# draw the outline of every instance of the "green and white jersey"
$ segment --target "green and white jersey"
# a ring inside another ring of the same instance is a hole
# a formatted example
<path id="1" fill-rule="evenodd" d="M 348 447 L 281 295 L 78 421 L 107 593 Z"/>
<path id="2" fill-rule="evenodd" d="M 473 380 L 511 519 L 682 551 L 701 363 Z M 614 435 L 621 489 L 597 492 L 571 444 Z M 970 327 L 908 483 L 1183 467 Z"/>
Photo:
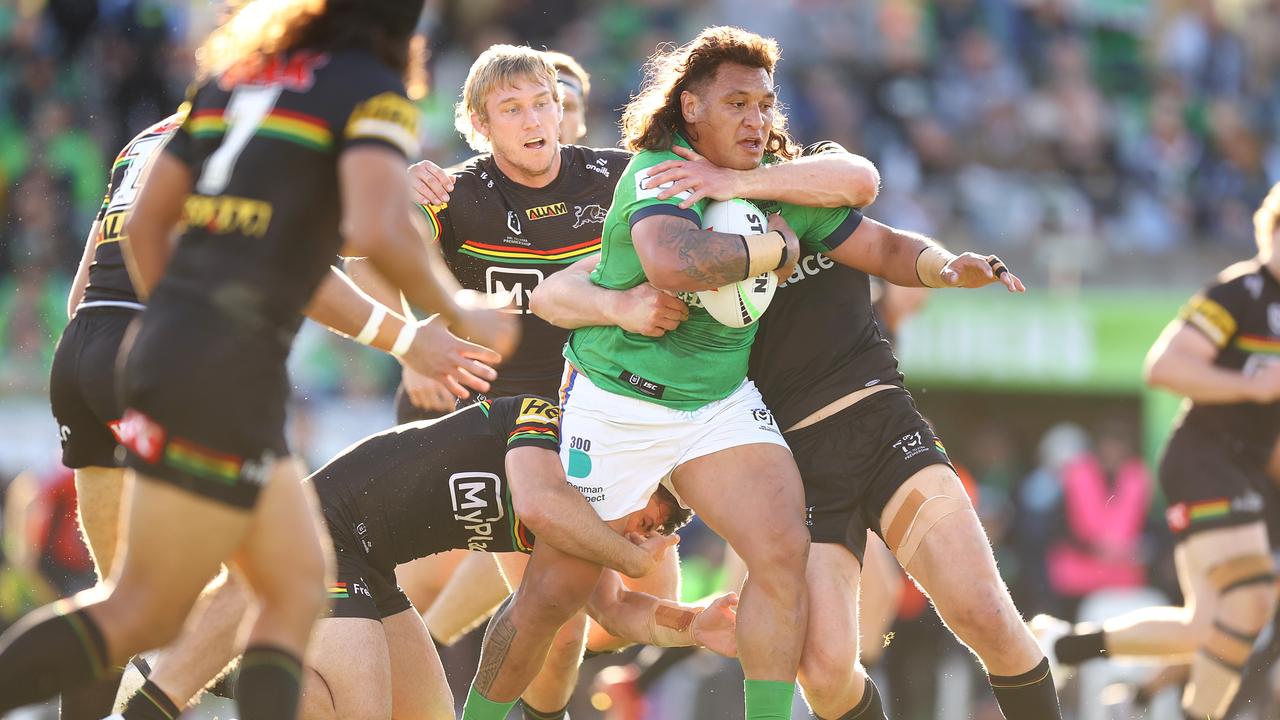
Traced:
<path id="1" fill-rule="evenodd" d="M 734 329 L 721 324 L 699 305 L 693 292 L 680 294 L 690 307 L 689 319 L 659 339 L 628 332 L 616 326 L 592 326 L 573 331 L 565 348 L 565 357 L 600 388 L 629 397 L 636 397 L 679 410 L 693 410 L 728 396 L 743 382 L 757 325 Z M 667 160 L 681 160 L 673 151 L 643 151 L 633 157 L 619 180 L 604 224 L 600 263 L 591 276 L 595 284 L 614 290 L 627 290 L 648 280 L 632 243 L 631 228 L 643 218 L 663 214 L 685 217 L 701 227 L 702 214 L 709 201 L 704 199 L 687 211 L 677 206 L 687 195 L 659 200 L 660 187 L 642 188 L 650 168 Z M 771 203 L 798 235 L 805 253 L 828 252 L 844 241 L 857 225 L 857 216 L 847 208 L 811 208 L 783 203 Z M 679 134 L 674 141 L 685 148 L 691 147 Z"/>

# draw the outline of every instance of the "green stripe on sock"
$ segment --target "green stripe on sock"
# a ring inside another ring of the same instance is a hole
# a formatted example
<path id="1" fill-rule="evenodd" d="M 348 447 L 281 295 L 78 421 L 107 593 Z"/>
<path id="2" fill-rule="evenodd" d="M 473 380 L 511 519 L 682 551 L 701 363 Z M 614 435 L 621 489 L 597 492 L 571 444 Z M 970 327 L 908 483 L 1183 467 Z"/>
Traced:
<path id="1" fill-rule="evenodd" d="M 468 695 L 461 720 L 504 720 L 510 710 L 514 706 L 515 701 L 502 703 L 489 700 L 480 695 L 475 689 L 471 688 Z"/>
<path id="2" fill-rule="evenodd" d="M 746 720 L 790 720 L 794 689 L 794 682 L 753 680 L 747 679 L 744 684 L 745 690 Z"/>

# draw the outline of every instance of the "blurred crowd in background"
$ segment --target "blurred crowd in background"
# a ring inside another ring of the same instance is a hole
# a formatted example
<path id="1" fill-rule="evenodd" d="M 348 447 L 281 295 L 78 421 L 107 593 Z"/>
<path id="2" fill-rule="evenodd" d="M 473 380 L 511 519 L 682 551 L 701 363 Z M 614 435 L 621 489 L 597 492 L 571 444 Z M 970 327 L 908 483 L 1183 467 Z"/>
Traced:
<path id="1" fill-rule="evenodd" d="M 528 44 L 572 53 L 592 73 L 587 144 L 616 145 L 618 110 L 639 85 L 641 63 L 661 42 L 685 42 L 708 24 L 736 24 L 777 38 L 784 50 L 777 80 L 794 136 L 803 143 L 829 138 L 877 162 L 885 182 L 871 216 L 929 234 L 958 249 L 975 241 L 1002 254 L 1034 287 L 1068 295 L 1101 286 L 1186 286 L 1187 293 L 1227 262 L 1252 255 L 1251 214 L 1280 171 L 1280 0 L 429 0 L 421 29 L 428 38 L 431 91 L 424 101 L 423 156 L 447 166 L 471 154 L 453 127 L 453 107 L 471 60 L 493 42 Z M 61 552 L 76 581 L 48 572 L 60 589 L 87 576 L 57 521 L 65 478 L 55 466 L 56 429 L 44 406 L 50 357 L 66 318 L 65 295 L 102 196 L 111 158 L 134 133 L 177 108 L 191 74 L 193 53 L 220 5 L 198 0 L 8 0 L 0 5 L 0 411 L 12 431 L 0 453 L 0 483 L 29 467 L 5 515 L 9 556 L 32 569 Z M 953 456 L 969 469 L 1005 574 L 1023 611 L 1074 615 L 1081 600 L 1099 589 L 1152 586 L 1176 599 L 1160 498 L 1139 447 L 1141 413 L 1134 398 L 1075 403 L 1075 415 L 1048 399 L 1036 423 L 1001 417 L 998 405 L 973 424 L 970 399 L 956 392 L 920 406 L 936 418 Z M 392 422 L 388 399 L 399 367 L 377 354 L 310 327 L 291 359 L 297 398 L 294 444 L 313 466 L 355 438 Z M 946 636 L 921 600 L 904 606 L 905 619 L 884 662 L 940 662 L 936 643 Z M 717 547 L 686 540 L 690 595 L 711 589 Z M 20 615 L 30 593 L 0 578 L 0 623 Z M 37 462 L 7 467 L 4 460 L 38 436 L 44 456 Z M 912 633 L 924 633 L 919 655 L 910 655 Z M 48 551 L 35 557 L 14 547 L 34 545 Z"/>

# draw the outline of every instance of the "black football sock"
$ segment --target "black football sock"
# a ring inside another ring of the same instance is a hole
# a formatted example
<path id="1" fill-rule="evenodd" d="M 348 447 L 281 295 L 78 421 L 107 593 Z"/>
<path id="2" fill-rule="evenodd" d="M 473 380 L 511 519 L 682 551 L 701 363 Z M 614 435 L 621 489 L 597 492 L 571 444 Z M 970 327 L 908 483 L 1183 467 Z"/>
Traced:
<path id="1" fill-rule="evenodd" d="M 989 675 L 989 680 L 998 704 L 1006 720 L 1061 720 L 1062 716 L 1049 665 L 1048 659 L 1044 658 L 1032 671 L 1015 676 L 1005 676 Z"/>
<path id="2" fill-rule="evenodd" d="M 1078 665 L 1088 660 L 1105 657 L 1109 654 L 1105 646 L 1104 633 L 1099 631 L 1089 633 L 1064 635 L 1056 640 L 1054 646 L 1054 652 L 1059 663 L 1066 665 Z"/>
<path id="3" fill-rule="evenodd" d="M 239 677 L 236 686 L 236 698 L 242 720 L 296 720 L 299 699 L 302 667 L 299 658 L 288 651 L 277 647 L 259 645 L 249 647 L 243 655 Z"/>
<path id="4" fill-rule="evenodd" d="M 119 670 L 112 669 L 109 673 L 88 685 L 65 691 L 61 694 L 60 713 L 61 720 L 100 720 L 112 713 L 119 687 L 122 674 Z"/>
<path id="5" fill-rule="evenodd" d="M 863 696 L 857 705 L 837 720 L 887 720 L 877 688 L 871 678 L 867 675 Z"/>
<path id="6" fill-rule="evenodd" d="M 59 692 L 80 687 L 111 674 L 115 669 L 108 667 L 105 640 L 98 626 L 84 609 L 70 610 L 70 602 L 62 601 L 27 616 L 0 638 L 0 713 L 50 698 Z"/>
<path id="7" fill-rule="evenodd" d="M 180 709 L 169 696 L 151 681 L 147 681 L 129 701 L 122 714 L 125 720 L 176 720 L 181 713 Z"/>
<path id="8" fill-rule="evenodd" d="M 521 701 L 524 720 L 567 720 L 567 705 L 559 710 L 552 712 L 543 712 L 535 709 L 523 700 Z"/>

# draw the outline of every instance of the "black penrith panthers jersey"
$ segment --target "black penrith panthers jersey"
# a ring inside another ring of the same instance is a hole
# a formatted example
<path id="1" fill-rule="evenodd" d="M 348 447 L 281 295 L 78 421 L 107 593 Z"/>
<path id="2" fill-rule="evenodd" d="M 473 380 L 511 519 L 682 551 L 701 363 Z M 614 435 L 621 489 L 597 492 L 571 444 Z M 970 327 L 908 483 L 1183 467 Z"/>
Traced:
<path id="1" fill-rule="evenodd" d="M 530 446 L 559 453 L 559 411 L 554 402 L 534 396 L 523 395 L 480 402 L 439 419 L 411 422 L 366 438 L 344 451 L 311 476 L 329 526 L 353 534 L 373 562 L 390 564 L 405 562 L 449 549 L 466 549 L 491 552 L 532 551 L 533 536 L 514 514 L 505 468 L 505 453 L 512 448 Z"/>
<path id="2" fill-rule="evenodd" d="M 168 292 L 201 299 L 247 329 L 275 332 L 287 345 L 301 323 L 300 313 L 341 248 L 338 159 L 346 150 L 359 146 L 382 146 L 407 158 L 417 154 L 417 108 L 408 101 L 398 74 L 365 51 L 347 50 L 324 53 L 298 51 L 271 59 L 252 73 L 230 71 L 194 89 L 187 118 L 165 150 L 187 164 L 196 180 L 183 212 L 187 225 L 152 301 L 157 307 Z"/>
<path id="3" fill-rule="evenodd" d="M 1280 283 L 1264 264 L 1256 259 L 1232 265 L 1222 272 L 1215 281 L 1191 299 L 1180 312 L 1180 317 L 1189 325 L 1204 334 L 1218 349 L 1214 362 L 1217 366 L 1249 373 L 1265 365 L 1280 362 Z M 1242 443 L 1264 463 L 1280 433 L 1280 403 L 1260 404 L 1247 402 L 1230 404 L 1190 403 L 1180 423 L 1227 433 Z"/>
<path id="4" fill-rule="evenodd" d="M 456 173 L 455 187 L 447 204 L 422 208 L 435 229 L 448 265 L 464 287 L 502 297 L 514 307 L 509 311 L 520 315 L 523 336 L 515 355 L 504 360 L 490 396 L 532 393 L 555 398 L 563 366 L 561 351 L 569 332 L 551 325 L 529 312 L 529 295 L 545 277 L 599 251 L 604 219 L 612 199 L 616 181 L 631 157 L 626 151 L 565 145 L 561 150 L 561 167 L 557 178 L 544 188 L 532 188 L 515 183 L 500 170 L 490 154 L 476 157 Z"/>

